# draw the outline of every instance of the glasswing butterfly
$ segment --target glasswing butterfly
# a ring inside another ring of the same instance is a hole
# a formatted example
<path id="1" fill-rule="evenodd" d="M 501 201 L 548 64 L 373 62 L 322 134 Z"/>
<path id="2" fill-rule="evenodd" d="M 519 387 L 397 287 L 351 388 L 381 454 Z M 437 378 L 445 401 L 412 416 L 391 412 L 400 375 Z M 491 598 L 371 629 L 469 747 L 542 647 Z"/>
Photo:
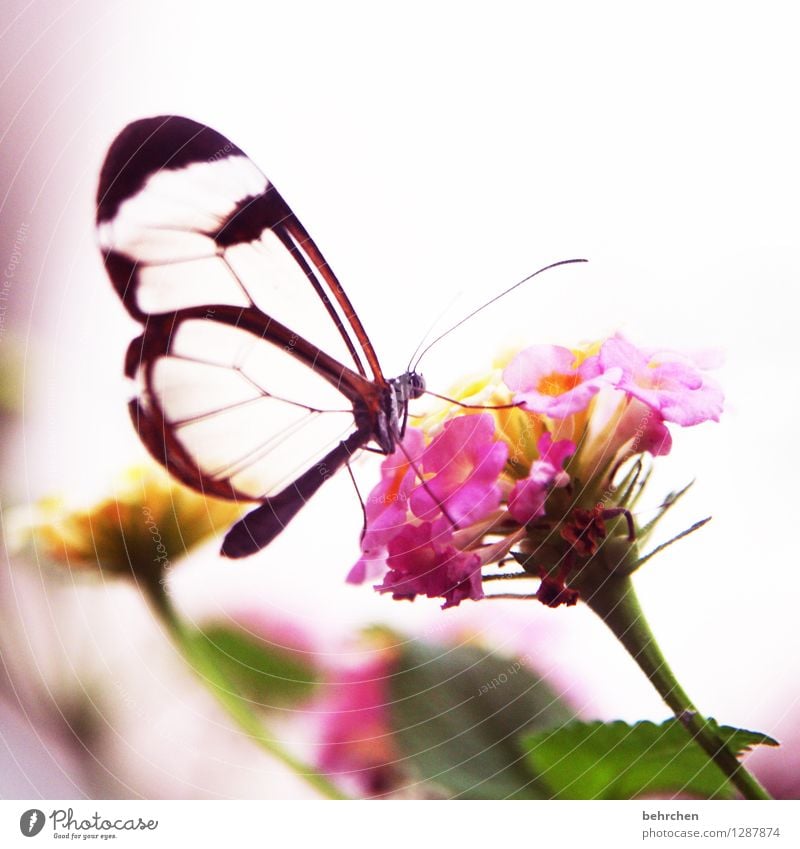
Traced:
<path id="1" fill-rule="evenodd" d="M 247 556 L 270 544 L 320 486 L 362 448 L 390 455 L 401 442 L 410 402 L 426 392 L 424 380 L 413 368 L 396 378 L 385 378 L 371 342 L 342 287 L 312 239 L 276 189 L 240 149 L 217 131 L 182 116 L 160 116 L 129 123 L 112 143 L 101 170 L 97 198 L 98 239 L 107 272 L 126 309 L 144 330 L 128 347 L 124 372 L 138 387 L 129 409 L 145 448 L 176 478 L 200 492 L 227 499 L 261 503 L 227 531 L 221 554 L 234 558 Z"/>
<path id="2" fill-rule="evenodd" d="M 183 117 L 162 116 L 129 123 L 112 143 L 101 170 L 97 199 L 97 229 L 105 267 L 129 314 L 145 327 L 127 350 L 125 372 L 138 386 L 129 410 L 144 446 L 175 478 L 204 493 L 226 499 L 263 502 L 228 531 L 221 552 L 228 557 L 244 557 L 268 545 L 320 486 L 356 452 L 371 443 L 379 453 L 392 454 L 404 428 L 409 401 L 424 392 L 424 379 L 413 370 L 390 380 L 383 375 L 372 344 L 343 289 L 311 238 L 273 185 L 238 147 L 213 129 Z"/>

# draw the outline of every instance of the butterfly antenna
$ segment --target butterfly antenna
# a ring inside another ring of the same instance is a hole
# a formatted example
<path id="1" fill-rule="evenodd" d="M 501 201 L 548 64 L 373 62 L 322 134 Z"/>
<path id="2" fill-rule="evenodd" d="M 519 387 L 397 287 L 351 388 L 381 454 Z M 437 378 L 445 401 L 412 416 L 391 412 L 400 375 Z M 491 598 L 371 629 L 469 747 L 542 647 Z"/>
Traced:
<path id="1" fill-rule="evenodd" d="M 412 363 L 429 336 L 433 329 L 436 325 L 452 306 L 458 298 L 460 294 L 456 294 L 449 302 L 439 313 L 431 323 L 411 356 L 406 370 L 407 372 L 411 371 Z"/>
<path id="2" fill-rule="evenodd" d="M 421 361 L 425 354 L 434 346 L 444 338 L 459 327 L 479 313 L 517 288 L 542 273 L 551 269 L 561 266 L 569 264 L 588 262 L 588 259 L 570 259 L 556 262 L 546 266 L 532 273 L 497 295 L 470 313 L 437 337 L 424 348 L 417 358 L 413 368 L 414 372 L 418 368 Z"/>

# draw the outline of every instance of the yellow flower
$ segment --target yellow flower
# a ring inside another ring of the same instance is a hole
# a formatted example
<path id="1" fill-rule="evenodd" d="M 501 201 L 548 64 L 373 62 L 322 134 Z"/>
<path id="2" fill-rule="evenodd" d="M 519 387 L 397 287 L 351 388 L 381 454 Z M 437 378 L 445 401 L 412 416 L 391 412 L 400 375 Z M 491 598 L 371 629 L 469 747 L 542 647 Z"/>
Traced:
<path id="1" fill-rule="evenodd" d="M 53 497 L 42 500 L 34 507 L 34 519 L 22 529 L 20 543 L 31 542 L 39 553 L 58 563 L 74 568 L 93 568 L 117 574 L 133 574 L 144 579 L 160 576 L 170 565 L 173 558 L 179 557 L 208 537 L 224 530 L 243 512 L 239 505 L 203 496 L 175 482 L 159 468 L 149 467 L 133 467 L 123 474 L 109 497 L 92 506 L 83 508 L 71 506 L 61 498 Z"/>

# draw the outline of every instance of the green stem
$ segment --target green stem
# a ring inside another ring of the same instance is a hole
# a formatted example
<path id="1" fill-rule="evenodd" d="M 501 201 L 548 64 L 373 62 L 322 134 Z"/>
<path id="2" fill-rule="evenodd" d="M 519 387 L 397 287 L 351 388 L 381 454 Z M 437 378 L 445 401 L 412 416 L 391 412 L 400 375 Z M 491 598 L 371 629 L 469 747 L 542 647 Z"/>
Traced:
<path id="1" fill-rule="evenodd" d="M 746 799 L 771 799 L 770 795 L 729 749 L 708 721 L 697 709 L 680 685 L 665 659 L 647 623 L 629 577 L 610 576 L 606 575 L 601 582 L 589 581 L 582 574 L 577 585 L 583 600 L 606 624 L 636 662 L 677 718 L 687 729 L 712 760 Z"/>
<path id="2" fill-rule="evenodd" d="M 150 588 L 149 598 L 175 644 L 197 676 L 201 679 L 226 712 L 255 743 L 305 781 L 325 798 L 339 800 L 348 798 L 327 778 L 285 750 L 268 732 L 260 718 L 251 710 L 245 699 L 238 694 L 234 686 L 211 660 L 199 643 L 192 639 L 192 634 L 180 621 L 162 587 Z"/>

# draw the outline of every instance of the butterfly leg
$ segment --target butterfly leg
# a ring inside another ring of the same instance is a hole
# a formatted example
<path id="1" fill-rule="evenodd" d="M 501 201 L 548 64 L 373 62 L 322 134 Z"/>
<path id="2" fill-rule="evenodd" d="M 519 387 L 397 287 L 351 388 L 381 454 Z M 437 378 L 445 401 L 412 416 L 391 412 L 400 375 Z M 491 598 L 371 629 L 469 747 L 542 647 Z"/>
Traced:
<path id="1" fill-rule="evenodd" d="M 402 440 L 405 436 L 408 421 L 409 417 L 409 413 L 408 404 L 406 404 L 404 410 L 402 422 L 400 429 L 400 440 Z"/>
<path id="2" fill-rule="evenodd" d="M 267 499 L 233 526 L 224 539 L 220 554 L 229 558 L 239 558 L 248 556 L 267 546 L 288 524 L 307 501 L 343 464 L 347 465 L 350 456 L 361 447 L 366 440 L 370 438 L 370 434 L 359 430 L 354 433 L 279 493 Z"/>
<path id="3" fill-rule="evenodd" d="M 345 461 L 345 464 L 349 475 L 352 482 L 362 510 L 363 522 L 360 537 L 360 541 L 363 541 L 367 528 L 368 521 L 365 504 L 349 462 Z"/>

